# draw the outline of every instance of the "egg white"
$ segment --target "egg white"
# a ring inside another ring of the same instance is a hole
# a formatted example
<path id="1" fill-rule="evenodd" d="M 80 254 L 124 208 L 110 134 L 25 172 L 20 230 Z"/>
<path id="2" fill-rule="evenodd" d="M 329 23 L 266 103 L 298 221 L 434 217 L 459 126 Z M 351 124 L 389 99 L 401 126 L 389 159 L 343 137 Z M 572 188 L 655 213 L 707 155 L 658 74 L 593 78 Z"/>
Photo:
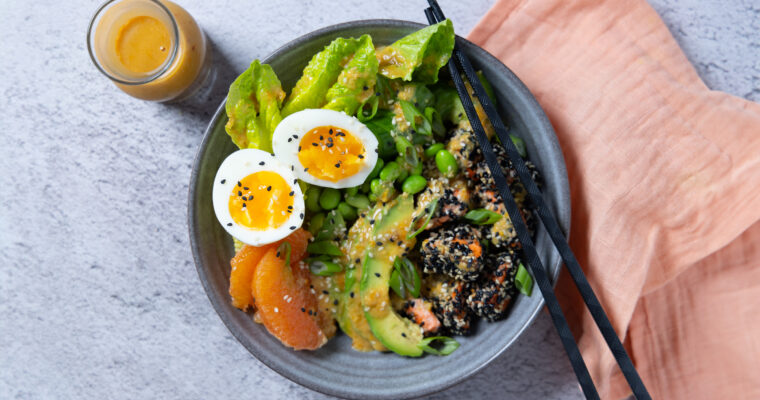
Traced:
<path id="1" fill-rule="evenodd" d="M 302 225 L 304 216 L 304 198 L 291 167 L 286 165 L 279 161 L 270 153 L 255 149 L 243 149 L 230 154 L 221 164 L 215 177 L 212 195 L 213 206 L 217 219 L 228 233 L 242 242 L 254 246 L 260 246 L 277 241 L 286 237 Z M 230 196 L 238 181 L 242 181 L 247 176 L 260 171 L 269 171 L 279 174 L 287 183 L 294 193 L 293 202 L 293 211 L 288 219 L 280 227 L 257 231 L 238 224 L 232 219 L 228 204 Z"/>
<path id="2" fill-rule="evenodd" d="M 272 144 L 274 152 L 278 160 L 294 167 L 294 172 L 299 179 L 318 186 L 334 188 L 343 188 L 354 187 L 362 184 L 375 166 L 378 156 L 377 152 L 378 142 L 372 131 L 357 119 L 342 112 L 323 109 L 307 109 L 292 114 L 283 119 L 276 128 L 273 134 Z M 343 129 L 356 137 L 364 145 L 364 163 L 356 174 L 334 182 L 317 178 L 305 171 L 298 157 L 298 149 L 302 136 L 315 128 L 322 126 L 333 126 Z"/>

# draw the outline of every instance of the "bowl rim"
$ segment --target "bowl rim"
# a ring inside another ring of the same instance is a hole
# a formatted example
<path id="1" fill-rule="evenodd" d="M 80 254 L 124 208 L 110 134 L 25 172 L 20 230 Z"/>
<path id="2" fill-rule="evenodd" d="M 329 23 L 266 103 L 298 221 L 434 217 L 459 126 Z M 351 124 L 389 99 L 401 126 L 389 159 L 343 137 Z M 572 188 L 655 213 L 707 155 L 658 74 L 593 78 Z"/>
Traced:
<path id="1" fill-rule="evenodd" d="M 275 372 L 289 380 L 302 386 L 320 393 L 332 396 L 341 396 L 345 393 L 299 380 L 298 376 L 272 362 L 265 353 L 245 345 L 234 322 L 228 318 L 222 306 L 212 294 L 208 276 L 202 266 L 196 228 L 193 222 L 198 212 L 193 201 L 198 185 L 199 168 L 204 150 L 208 145 L 217 122 L 225 112 L 226 96 L 209 121 L 193 162 L 188 191 L 188 207 L 187 220 L 190 239 L 190 244 L 197 273 L 205 293 L 216 313 L 236 340 L 258 360 Z M 513 71 L 500 60 L 478 45 L 456 34 L 457 45 L 465 44 L 487 62 L 491 62 L 501 66 L 509 79 L 513 82 L 525 101 L 540 112 L 535 113 L 533 122 L 552 134 L 550 139 L 554 151 L 559 157 L 556 167 L 556 172 L 560 178 L 559 192 L 555 194 L 560 200 L 566 199 L 567 204 L 564 208 L 561 201 L 555 216 L 565 236 L 569 239 L 571 215 L 570 195 L 566 164 L 554 129 L 545 112 L 532 93 Z M 429 25 L 411 21 L 392 19 L 365 19 L 345 22 L 331 25 L 303 34 L 281 46 L 263 58 L 261 62 L 267 64 L 283 54 L 310 41 L 313 37 L 350 28 L 373 26 L 397 26 L 423 28 Z M 436 393 L 456 385 L 476 374 L 500 356 L 520 338 L 528 327 L 532 325 L 545 304 L 543 297 L 540 297 L 525 323 L 517 331 L 513 338 L 480 365 L 455 377 L 444 385 L 429 388 L 429 390 L 410 393 L 411 399 Z M 560 258 L 555 264 L 548 266 L 552 287 L 556 286 L 562 263 Z"/>

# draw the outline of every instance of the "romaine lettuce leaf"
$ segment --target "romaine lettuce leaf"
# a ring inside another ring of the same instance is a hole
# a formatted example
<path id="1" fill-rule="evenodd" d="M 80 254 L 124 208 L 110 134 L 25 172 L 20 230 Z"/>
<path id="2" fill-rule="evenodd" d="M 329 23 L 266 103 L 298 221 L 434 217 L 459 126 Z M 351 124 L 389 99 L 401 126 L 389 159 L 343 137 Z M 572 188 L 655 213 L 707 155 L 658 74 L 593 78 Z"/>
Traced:
<path id="1" fill-rule="evenodd" d="M 240 148 L 255 148 L 272 152 L 271 140 L 273 131 L 282 118 L 280 110 L 285 94 L 281 87 L 281 83 L 270 66 L 265 64 L 261 64 L 259 60 L 255 60 L 248 69 L 239 76 L 232 84 L 229 91 L 226 104 L 226 110 L 229 120 L 225 128 L 234 143 Z"/>
<path id="2" fill-rule="evenodd" d="M 445 21 L 429 26 L 402 38 L 377 52 L 377 57 L 380 63 L 379 73 L 391 79 L 400 78 L 406 81 L 412 80 L 422 83 L 434 83 L 438 81 L 438 70 L 448 62 L 454 47 L 455 35 L 451 21 L 447 19 Z"/>
<path id="3" fill-rule="evenodd" d="M 296 84 L 284 106 L 282 112 L 283 117 L 308 108 L 320 108 L 326 104 L 326 94 L 336 81 L 344 66 L 348 63 L 360 44 L 360 40 L 353 38 L 337 38 L 313 57 L 304 70 L 302 76 Z"/>
<path id="4" fill-rule="evenodd" d="M 370 36 L 365 34 L 359 38 L 358 48 L 338 76 L 336 81 L 327 92 L 326 97 L 327 103 L 323 108 L 344 112 L 350 115 L 354 114 L 359 106 L 374 94 L 374 89 L 378 67 L 378 63 L 375 53 L 375 49 Z"/>

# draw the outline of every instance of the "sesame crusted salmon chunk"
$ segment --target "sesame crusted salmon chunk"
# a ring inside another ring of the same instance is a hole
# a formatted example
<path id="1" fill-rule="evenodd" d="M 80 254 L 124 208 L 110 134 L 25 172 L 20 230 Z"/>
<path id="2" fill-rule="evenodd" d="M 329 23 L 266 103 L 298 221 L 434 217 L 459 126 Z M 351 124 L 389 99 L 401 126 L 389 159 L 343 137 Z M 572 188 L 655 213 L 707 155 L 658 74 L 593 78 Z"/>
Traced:
<path id="1" fill-rule="evenodd" d="M 430 236 L 422 242 L 420 250 L 422 257 L 424 272 L 429 273 L 442 273 L 454 278 L 471 281 L 477 278 L 484 265 L 484 250 L 480 242 L 481 232 L 471 225 L 463 224 L 445 226 L 431 232 Z"/>
<path id="2" fill-rule="evenodd" d="M 516 290 L 514 282 L 516 271 L 516 262 L 513 253 L 505 252 L 488 257 L 487 268 L 479 279 L 469 285 L 469 292 L 466 301 L 468 307 L 474 314 L 490 321 L 496 321 L 506 318 L 509 305 L 516 294 Z"/>
<path id="3" fill-rule="evenodd" d="M 433 311 L 435 315 L 448 332 L 457 335 L 468 335 L 471 331 L 473 316 L 466 304 L 466 297 L 469 292 L 468 283 L 460 280 L 453 279 L 447 276 L 438 274 L 427 275 L 423 285 L 423 293 L 433 304 Z"/>
<path id="4" fill-rule="evenodd" d="M 401 314 L 409 318 L 422 328 L 423 332 L 425 335 L 437 333 L 441 327 L 441 323 L 433 311 L 433 302 L 424 299 L 419 298 L 415 299 L 411 299 L 404 304 Z"/>

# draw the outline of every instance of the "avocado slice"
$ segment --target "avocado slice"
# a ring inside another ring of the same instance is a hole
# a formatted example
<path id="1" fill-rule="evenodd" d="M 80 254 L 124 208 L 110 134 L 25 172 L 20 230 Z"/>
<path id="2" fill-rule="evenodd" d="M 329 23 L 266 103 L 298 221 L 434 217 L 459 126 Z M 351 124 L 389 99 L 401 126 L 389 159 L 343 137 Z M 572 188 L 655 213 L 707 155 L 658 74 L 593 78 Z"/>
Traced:
<path id="1" fill-rule="evenodd" d="M 400 355 L 415 357 L 421 356 L 423 352 L 418 345 L 423 338 L 421 329 L 411 321 L 398 315 L 391 306 L 389 287 L 390 276 L 393 268 L 393 261 L 414 245 L 415 239 L 407 239 L 415 211 L 413 197 L 404 193 L 391 203 L 384 206 L 378 211 L 372 213 L 377 219 L 373 226 L 372 234 L 374 238 L 382 238 L 382 245 L 372 248 L 364 258 L 360 283 L 360 292 L 361 306 L 372 333 L 384 346 Z"/>
<path id="2" fill-rule="evenodd" d="M 365 316 L 374 335 L 384 346 L 398 354 L 413 357 L 420 357 L 424 351 L 417 345 L 423 340 L 421 328 L 408 319 L 398 315 L 391 307 L 389 293 L 389 281 L 392 268 L 392 263 L 376 258 L 367 257 L 363 267 L 363 274 L 361 282 L 361 301 L 365 311 Z"/>

